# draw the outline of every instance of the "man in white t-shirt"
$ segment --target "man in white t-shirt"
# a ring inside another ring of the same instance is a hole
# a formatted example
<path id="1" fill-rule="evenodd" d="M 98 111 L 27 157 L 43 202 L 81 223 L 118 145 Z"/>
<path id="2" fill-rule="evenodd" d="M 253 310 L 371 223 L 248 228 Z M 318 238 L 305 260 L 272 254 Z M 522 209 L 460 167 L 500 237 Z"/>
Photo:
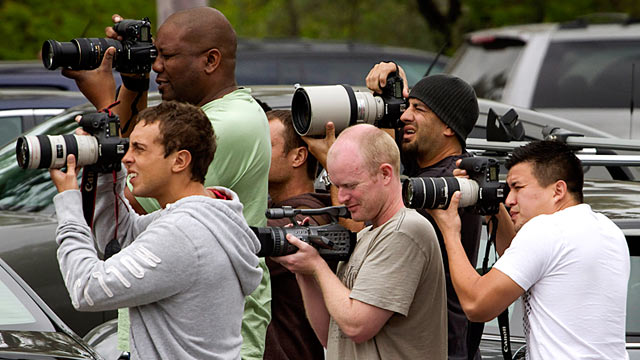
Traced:
<path id="1" fill-rule="evenodd" d="M 529 359 L 624 359 L 628 358 L 625 348 L 625 325 L 627 286 L 630 272 L 629 251 L 622 231 L 604 215 L 593 212 L 589 205 L 582 203 L 583 172 L 580 161 L 564 143 L 549 141 L 538 141 L 515 149 L 505 166 L 510 170 L 506 179 L 511 190 L 505 204 L 510 208 L 509 214 L 502 208 L 499 234 L 498 253 L 502 256 L 487 274 L 480 276 L 469 262 L 460 243 L 460 223 L 456 209 L 460 194 L 455 195 L 449 209 L 432 211 L 445 239 L 453 283 L 465 312 L 471 321 L 487 321 L 497 316 L 519 297 L 523 298 L 525 331 Z M 516 237 L 505 236 L 511 231 Z"/>

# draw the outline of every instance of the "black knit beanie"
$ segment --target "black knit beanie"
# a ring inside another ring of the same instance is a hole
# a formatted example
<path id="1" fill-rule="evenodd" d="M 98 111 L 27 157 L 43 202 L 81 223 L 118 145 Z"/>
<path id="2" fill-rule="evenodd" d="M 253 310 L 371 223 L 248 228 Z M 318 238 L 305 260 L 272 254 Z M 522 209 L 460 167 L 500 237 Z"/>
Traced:
<path id="1" fill-rule="evenodd" d="M 466 138 L 473 128 L 477 120 L 479 113 L 478 104 L 475 92 L 471 86 L 461 79 L 454 76 L 443 74 L 436 74 L 421 79 L 412 89 L 408 97 L 420 100 L 444 122 L 449 127 L 455 132 L 463 147 L 466 147 Z"/>

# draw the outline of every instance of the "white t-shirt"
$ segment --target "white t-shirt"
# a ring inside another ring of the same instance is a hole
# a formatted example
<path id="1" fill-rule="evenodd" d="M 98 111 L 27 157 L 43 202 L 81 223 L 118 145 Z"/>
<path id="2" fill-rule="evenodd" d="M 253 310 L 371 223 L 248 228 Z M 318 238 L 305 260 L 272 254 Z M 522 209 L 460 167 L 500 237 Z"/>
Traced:
<path id="1" fill-rule="evenodd" d="M 523 226 L 501 258 L 493 265 L 523 288 L 524 324 L 529 359 L 629 359 L 625 347 L 625 325 L 627 286 L 630 274 L 629 252 L 623 232 L 610 220 L 602 214 L 594 213 L 588 204 L 579 204 L 549 215 L 540 215 L 532 219 Z"/>

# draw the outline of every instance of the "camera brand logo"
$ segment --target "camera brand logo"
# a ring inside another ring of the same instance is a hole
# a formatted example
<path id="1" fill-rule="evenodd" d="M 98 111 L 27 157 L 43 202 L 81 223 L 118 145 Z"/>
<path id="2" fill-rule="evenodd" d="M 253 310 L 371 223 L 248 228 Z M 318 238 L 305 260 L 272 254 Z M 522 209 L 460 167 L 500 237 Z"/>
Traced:
<path id="1" fill-rule="evenodd" d="M 94 188 L 94 182 L 96 178 L 97 177 L 92 176 L 88 176 L 86 179 L 84 186 L 84 191 L 87 192 L 92 192 Z"/>

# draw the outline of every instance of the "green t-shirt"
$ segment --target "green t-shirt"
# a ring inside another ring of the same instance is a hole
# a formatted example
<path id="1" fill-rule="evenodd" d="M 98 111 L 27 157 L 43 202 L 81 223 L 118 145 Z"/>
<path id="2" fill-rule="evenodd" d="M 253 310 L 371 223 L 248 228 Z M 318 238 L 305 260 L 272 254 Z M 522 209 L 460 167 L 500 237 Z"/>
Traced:
<path id="1" fill-rule="evenodd" d="M 268 123 L 266 116 L 260 106 L 251 95 L 251 90 L 247 88 L 241 88 L 220 98 L 205 104 L 202 108 L 211 121 L 216 136 L 217 148 L 212 162 L 208 170 L 205 181 L 205 186 L 223 186 L 231 189 L 237 194 L 244 207 L 243 212 L 249 226 L 266 226 L 265 212 L 268 199 L 268 177 L 271 156 L 270 135 Z M 137 198 L 138 202 L 148 213 L 158 210 L 160 206 L 156 199 L 150 198 Z"/>
<path id="2" fill-rule="evenodd" d="M 210 119 L 215 132 L 217 147 L 213 160 L 206 175 L 205 186 L 223 186 L 231 189 L 236 193 L 244 207 L 243 214 L 249 225 L 261 227 L 266 226 L 265 212 L 268 200 L 268 177 L 271 155 L 270 132 L 266 115 L 258 103 L 251 95 L 251 90 L 247 88 L 240 88 L 220 98 L 205 104 L 202 109 Z M 271 319 L 271 287 L 268 269 L 263 258 L 259 265 L 263 270 L 263 278 L 257 289 L 245 299 L 245 311 L 243 317 L 242 330 L 243 342 L 241 354 L 242 359 L 262 359 L 265 345 L 266 330 Z M 147 213 L 160 209 L 159 203 L 154 198 L 136 198 Z"/>

